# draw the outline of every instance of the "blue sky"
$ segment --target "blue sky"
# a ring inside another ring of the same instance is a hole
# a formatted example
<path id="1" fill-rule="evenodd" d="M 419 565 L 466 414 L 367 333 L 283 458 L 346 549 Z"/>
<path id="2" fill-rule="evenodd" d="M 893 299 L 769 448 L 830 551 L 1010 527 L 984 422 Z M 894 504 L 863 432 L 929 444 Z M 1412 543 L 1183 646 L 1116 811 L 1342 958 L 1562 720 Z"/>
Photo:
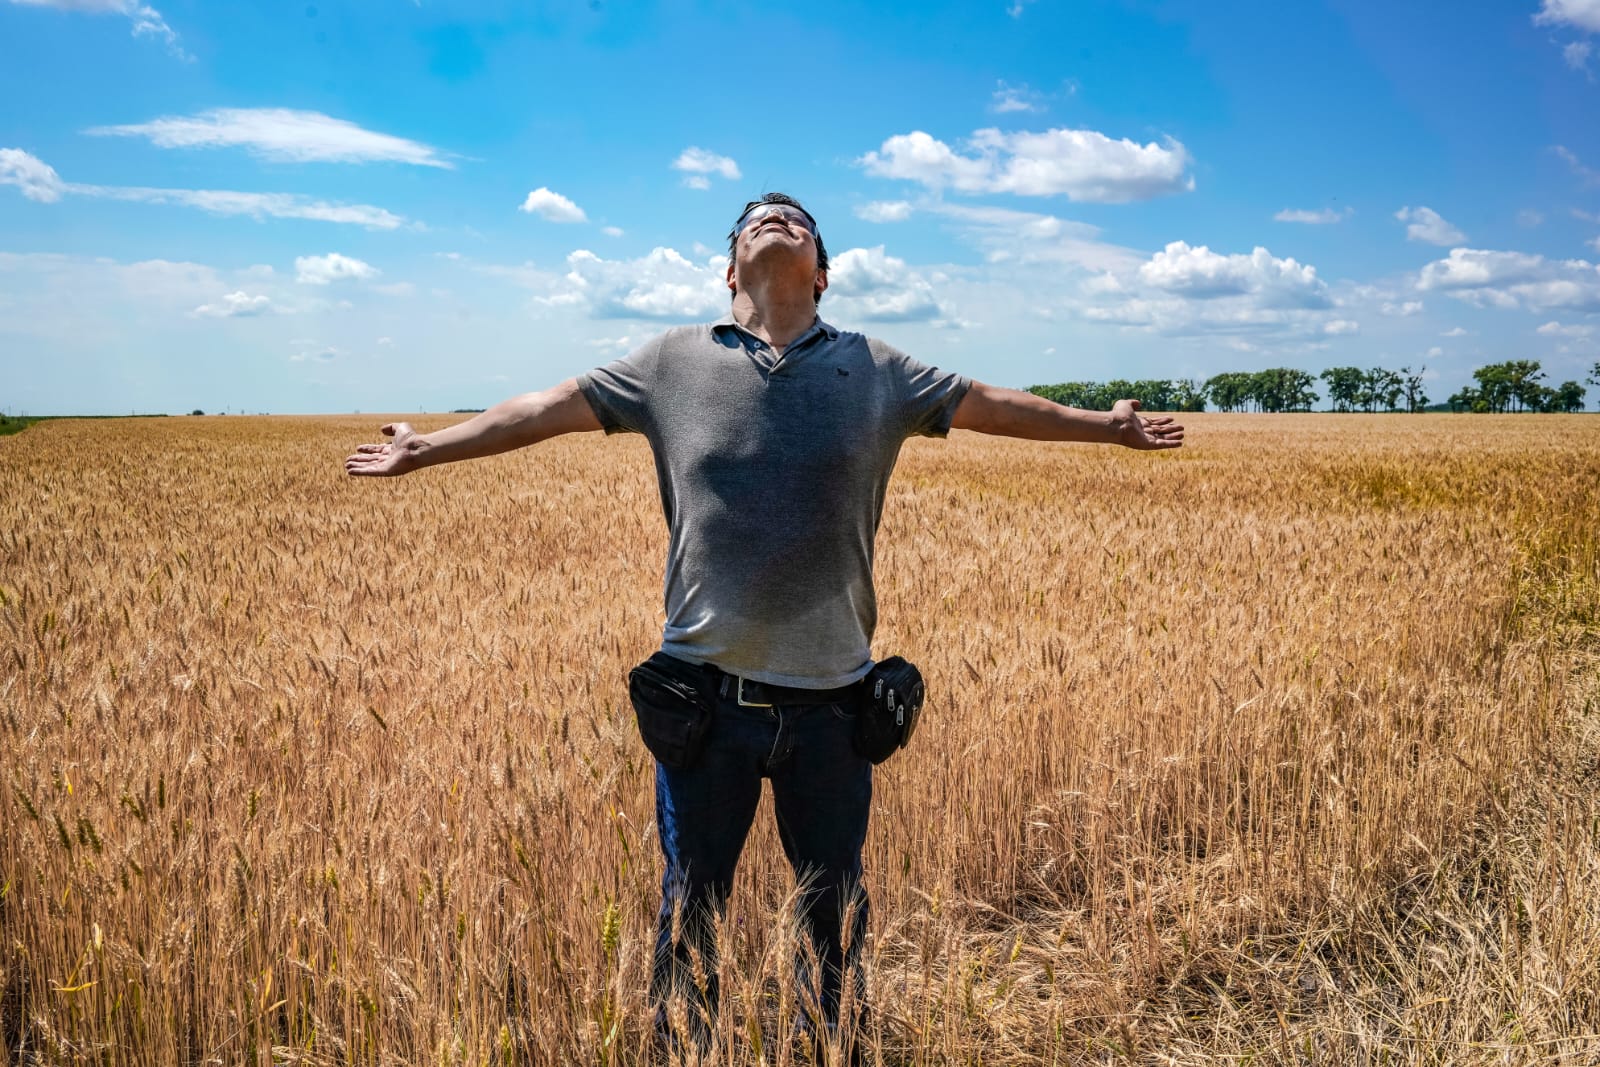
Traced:
<path id="1" fill-rule="evenodd" d="M 790 191 L 813 209 L 835 263 L 823 317 L 892 341 L 924 360 L 1006 386 L 1116 377 L 1204 378 L 1227 369 L 1428 366 L 1428 393 L 1442 401 L 1488 361 L 1539 358 L 1551 384 L 1585 377 L 1600 354 L 1600 0 L 1441 3 L 1310 0 L 1289 4 L 1113 0 L 759 6 L 718 3 L 247 4 L 122 0 L 0 0 L 0 289 L 0 409 L 13 413 L 414 411 L 483 406 L 615 358 L 668 325 L 722 315 L 725 231 L 743 203 L 766 190 Z"/>

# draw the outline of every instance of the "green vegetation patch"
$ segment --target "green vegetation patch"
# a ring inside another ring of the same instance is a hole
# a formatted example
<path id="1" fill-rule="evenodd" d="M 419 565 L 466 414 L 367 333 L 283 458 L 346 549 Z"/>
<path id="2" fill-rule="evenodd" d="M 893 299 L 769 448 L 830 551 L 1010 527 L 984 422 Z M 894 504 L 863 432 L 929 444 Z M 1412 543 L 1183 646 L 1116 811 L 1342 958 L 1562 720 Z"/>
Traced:
<path id="1" fill-rule="evenodd" d="M 14 416 L 0 415 L 0 436 L 4 436 L 18 433 L 37 422 L 43 421 L 43 417 Z"/>

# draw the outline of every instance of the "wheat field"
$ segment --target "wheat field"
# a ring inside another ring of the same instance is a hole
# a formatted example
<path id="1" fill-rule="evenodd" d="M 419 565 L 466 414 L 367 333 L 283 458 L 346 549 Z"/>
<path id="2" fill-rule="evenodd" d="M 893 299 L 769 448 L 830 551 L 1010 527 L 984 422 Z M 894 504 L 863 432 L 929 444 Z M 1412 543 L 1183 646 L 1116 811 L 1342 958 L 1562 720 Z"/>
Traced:
<path id="1" fill-rule="evenodd" d="M 878 769 L 866 864 L 871 895 L 868 1061 L 890 1064 L 1584 1064 L 1600 1062 L 1600 535 L 1600 419 L 1582 416 L 1198 416 L 1181 451 L 1159 455 L 958 435 L 906 445 L 878 539 L 879 655 L 906 654 L 930 677 L 930 706 L 911 748 Z M 658 640 L 665 531 L 644 441 L 588 435 L 393 481 L 346 479 L 340 462 L 383 418 L 208 418 L 46 422 L 0 444 L 0 737 L 0 1064 L 632 1064 L 650 1062 L 646 981 L 659 876 L 649 763 L 626 705 L 624 674 Z M 792 883 L 766 809 L 748 845 L 722 937 L 724 1008 L 709 1063 L 801 1063 L 792 1031 Z"/>

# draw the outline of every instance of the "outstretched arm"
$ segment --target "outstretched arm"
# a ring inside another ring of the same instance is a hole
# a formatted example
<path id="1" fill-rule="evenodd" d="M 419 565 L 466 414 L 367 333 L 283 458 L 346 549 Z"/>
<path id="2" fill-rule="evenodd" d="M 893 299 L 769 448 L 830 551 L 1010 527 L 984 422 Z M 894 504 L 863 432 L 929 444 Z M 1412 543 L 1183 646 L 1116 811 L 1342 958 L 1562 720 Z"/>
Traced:
<path id="1" fill-rule="evenodd" d="M 566 433 L 602 430 L 602 425 L 572 378 L 547 390 L 510 398 L 463 422 L 428 434 L 418 434 L 405 422 L 384 425 L 381 432 L 394 439 L 387 443 L 363 444 L 344 461 L 347 474 L 354 476 L 397 476 L 427 466 L 494 455 L 536 443 Z"/>
<path id="2" fill-rule="evenodd" d="M 1138 415 L 1139 400 L 1119 400 L 1110 412 L 1088 411 L 1064 406 L 1027 392 L 988 385 L 974 381 L 954 412 L 951 428 L 968 429 L 987 434 L 1037 440 L 1118 444 L 1139 450 L 1155 450 L 1182 447 L 1184 429 L 1169 416 L 1149 417 Z"/>

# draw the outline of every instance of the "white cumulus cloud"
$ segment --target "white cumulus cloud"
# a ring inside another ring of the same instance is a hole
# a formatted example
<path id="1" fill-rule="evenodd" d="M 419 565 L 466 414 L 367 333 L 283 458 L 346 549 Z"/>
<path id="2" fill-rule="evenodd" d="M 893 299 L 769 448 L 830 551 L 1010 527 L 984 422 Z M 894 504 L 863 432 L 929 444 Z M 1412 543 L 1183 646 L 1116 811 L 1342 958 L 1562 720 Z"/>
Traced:
<path id="1" fill-rule="evenodd" d="M 1336 224 L 1349 216 L 1351 210 L 1339 211 L 1329 208 L 1315 210 L 1299 209 L 1282 209 L 1273 216 L 1275 221 L 1318 225 Z"/>
<path id="2" fill-rule="evenodd" d="M 716 175 L 728 180 L 736 180 L 743 176 L 735 160 L 699 147 L 692 146 L 683 150 L 671 165 L 672 169 L 686 172 L 685 185 L 692 188 L 705 190 L 710 187 L 709 175 Z"/>
<path id="3" fill-rule="evenodd" d="M 218 301 L 196 307 L 190 314 L 194 317 L 248 317 L 260 315 L 272 309 L 272 303 L 269 297 L 264 294 L 250 295 L 241 290 L 226 294 Z"/>
<path id="4" fill-rule="evenodd" d="M 1257 294 L 1271 305 L 1313 308 L 1330 306 L 1326 285 L 1318 278 L 1314 266 L 1300 264 L 1292 258 L 1276 258 L 1264 247 L 1257 247 L 1249 254 L 1221 255 L 1204 246 L 1192 247 L 1182 240 L 1169 244 L 1139 268 L 1140 280 L 1155 288 L 1200 298 L 1247 294 Z"/>
<path id="5" fill-rule="evenodd" d="M 1577 155 L 1564 145 L 1555 145 L 1552 149 L 1586 185 L 1600 184 L 1600 171 L 1585 165 Z"/>
<path id="6" fill-rule="evenodd" d="M 1044 110 L 1039 93 L 1025 86 L 1015 87 L 1001 80 L 991 98 L 990 110 L 996 113 L 1039 112 Z"/>
<path id="7" fill-rule="evenodd" d="M 343 351 L 337 347 L 326 345 L 321 345 L 311 341 L 302 340 L 294 342 L 300 349 L 288 357 L 291 362 L 305 362 L 309 361 L 324 362 L 329 362 L 343 355 Z"/>
<path id="8" fill-rule="evenodd" d="M 1533 17 L 1536 24 L 1551 25 L 1564 25 L 1592 33 L 1600 33 L 1600 0 L 1543 0 L 1541 11 Z"/>
<path id="9" fill-rule="evenodd" d="M 519 210 L 528 213 L 536 214 L 545 220 L 558 223 L 582 223 L 587 221 L 586 213 L 570 199 L 545 187 L 541 187 L 528 193 Z"/>
<path id="10" fill-rule="evenodd" d="M 336 253 L 330 253 L 323 256 L 309 256 L 297 257 L 295 261 L 296 281 L 302 284 L 324 285 L 343 280 L 366 280 L 377 276 L 380 272 L 366 262 Z"/>
<path id="11" fill-rule="evenodd" d="M 1136 269 L 1145 257 L 1142 253 L 1101 240 L 1099 229 L 1092 225 L 1041 213 L 1019 211 L 1006 208 L 962 205 L 936 201 L 924 206 L 924 210 L 951 220 L 964 238 L 982 250 L 990 264 L 1012 263 L 1049 265 L 1053 267 L 1101 272 L 1121 272 Z"/>
<path id="12" fill-rule="evenodd" d="M 1262 346 L 1324 346 L 1329 339 L 1361 330 L 1356 321 L 1338 314 L 1338 304 L 1315 267 L 1256 248 L 1248 253 L 1221 253 L 1185 242 L 1174 242 L 1132 266 L 1114 266 L 1078 285 L 1083 301 L 1073 310 L 1085 320 L 1182 338 L 1214 338 L 1239 350 L 1257 350 Z"/>
<path id="13" fill-rule="evenodd" d="M 1448 257 L 1426 265 L 1419 274 L 1418 288 L 1425 290 L 1461 290 L 1526 283 L 1537 278 L 1546 264 L 1543 257 L 1535 254 L 1457 248 L 1452 250 Z"/>
<path id="14" fill-rule="evenodd" d="M 638 346 L 646 338 L 630 335 L 622 335 L 617 337 L 597 338 L 590 339 L 585 342 L 587 346 L 598 349 L 625 352 Z"/>
<path id="15" fill-rule="evenodd" d="M 10 0 L 14 5 L 38 7 L 48 7 L 60 10 L 100 15 L 119 15 L 131 20 L 133 36 L 149 36 L 163 41 L 173 55 L 186 60 L 193 59 L 179 45 L 178 36 L 166 22 L 160 12 L 148 5 L 132 0 Z"/>
<path id="16" fill-rule="evenodd" d="M 869 248 L 852 248 L 832 258 L 829 274 L 829 288 L 824 299 L 838 308 L 835 314 L 844 319 L 879 322 L 925 321 L 946 317 L 929 281 L 911 268 L 902 260 L 886 254 L 882 245 Z"/>
<path id="17" fill-rule="evenodd" d="M 1595 334 L 1596 329 L 1593 325 L 1571 324 L 1563 324 L 1557 321 L 1551 321 L 1545 323 L 1537 328 L 1536 333 L 1542 335 L 1578 339 L 1587 338 Z"/>
<path id="18" fill-rule="evenodd" d="M 197 262 L 157 260 L 120 262 L 108 257 L 33 253 L 17 255 L 0 252 L 0 303 L 7 313 L 1 315 L 11 332 L 55 337 L 66 346 L 82 340 L 95 346 L 116 344 L 113 339 L 133 334 L 155 338 L 187 319 L 191 325 L 178 328 L 182 336 L 197 337 L 192 324 L 238 317 L 289 314 L 305 309 L 283 302 L 284 289 L 259 266 L 223 270 Z"/>
<path id="19" fill-rule="evenodd" d="M 372 229 L 394 229 L 404 224 L 404 218 L 381 208 L 368 205 L 331 203 L 294 194 L 80 185 L 74 184 L 68 187 L 71 192 L 95 197 L 145 203 L 172 204 L 191 207 L 216 215 L 291 218 L 359 225 Z"/>
<path id="20" fill-rule="evenodd" d="M 1085 320 L 1181 337 L 1216 337 L 1241 350 L 1254 351 L 1259 344 L 1323 345 L 1329 338 L 1358 332 L 1359 324 L 1336 313 L 1336 302 L 1313 266 L 1277 256 L 1260 246 L 1248 254 L 1225 254 L 1177 240 L 1131 268 L 1114 267 L 1079 286 L 1085 301 L 1076 311 Z"/>
<path id="21" fill-rule="evenodd" d="M 1466 240 L 1465 235 L 1430 208 L 1423 206 L 1414 208 L 1407 206 L 1396 212 L 1395 219 L 1407 223 L 1407 239 L 1443 246 L 1459 244 Z"/>
<path id="22" fill-rule="evenodd" d="M 331 203 L 295 194 L 114 186 L 63 182 L 51 167 L 27 153 L 17 149 L 0 149 L 0 184 L 18 185 L 26 197 L 43 202 L 53 202 L 67 195 L 143 203 L 172 204 L 196 208 L 212 214 L 307 219 L 359 225 L 374 229 L 394 229 L 406 223 L 403 217 L 371 205 Z"/>
<path id="23" fill-rule="evenodd" d="M 1187 172 L 1191 159 L 1183 144 L 1169 138 L 1162 144 L 1114 140 L 1094 130 L 1052 129 L 1041 132 L 1003 132 L 994 128 L 975 131 L 960 151 L 920 130 L 887 139 L 877 151 L 867 153 L 857 162 L 874 176 L 914 181 L 936 190 L 948 188 L 970 193 L 1009 193 L 1028 196 L 1062 195 L 1079 202 L 1121 203 L 1192 190 L 1195 182 Z"/>
<path id="24" fill-rule="evenodd" d="M 632 260 L 607 260 L 586 249 L 576 250 L 567 257 L 568 273 L 553 285 L 542 301 L 553 306 L 580 305 L 587 308 L 591 317 L 602 319 L 641 319 L 668 322 L 690 322 L 712 318 L 726 311 L 729 298 L 721 260 L 696 265 L 671 248 L 658 247 L 646 256 Z"/>
<path id="25" fill-rule="evenodd" d="M 25 198 L 39 202 L 50 203 L 58 201 L 66 187 L 54 169 L 29 153 L 18 149 L 5 148 L 0 150 L 0 184 L 18 186 Z"/>
<path id="26" fill-rule="evenodd" d="M 904 221 L 913 214 L 913 207 L 908 201 L 872 201 L 857 206 L 853 211 L 856 216 L 868 222 L 883 223 Z"/>
<path id="27" fill-rule="evenodd" d="M 1447 258 L 1429 263 L 1420 271 L 1416 286 L 1423 291 L 1436 290 L 1479 306 L 1540 311 L 1561 310 L 1600 311 L 1600 267 L 1581 259 L 1555 261 L 1530 253 L 1454 248 Z"/>
<path id="28" fill-rule="evenodd" d="M 354 123 L 317 112 L 274 108 L 245 109 L 215 108 L 190 116 L 167 116 L 139 124 L 94 127 L 84 131 L 92 135 L 144 137 L 159 148 L 242 147 L 264 159 L 287 162 L 395 162 L 449 169 L 454 165 L 441 157 L 436 149 L 416 141 L 365 129 Z"/>

